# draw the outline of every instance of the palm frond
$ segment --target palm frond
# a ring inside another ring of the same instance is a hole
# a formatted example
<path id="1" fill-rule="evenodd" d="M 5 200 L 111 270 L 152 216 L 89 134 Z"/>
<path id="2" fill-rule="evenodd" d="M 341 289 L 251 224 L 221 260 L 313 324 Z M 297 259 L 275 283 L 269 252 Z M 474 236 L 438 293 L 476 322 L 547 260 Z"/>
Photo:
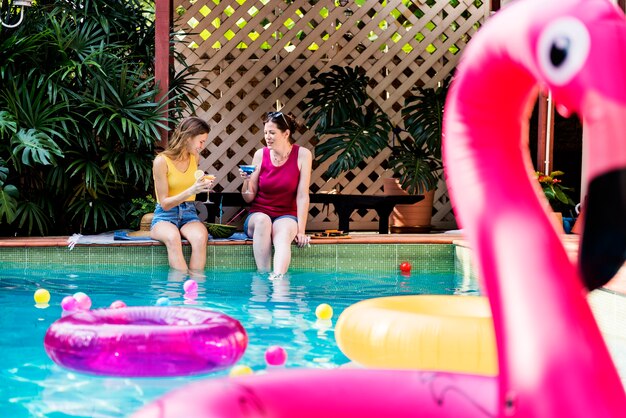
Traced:
<path id="1" fill-rule="evenodd" d="M 30 201 L 23 201 L 18 204 L 17 207 L 14 220 L 20 228 L 25 228 L 30 236 L 34 229 L 42 236 L 47 234 L 48 230 L 48 224 L 50 223 L 50 219 L 42 208 L 37 203 Z"/>
<path id="2" fill-rule="evenodd" d="M 356 168 L 360 162 L 376 155 L 388 145 L 391 125 L 387 115 L 371 109 L 366 109 L 365 113 L 354 114 L 352 119 L 345 121 L 341 127 L 333 127 L 326 132 L 329 137 L 315 148 L 316 159 L 320 162 L 324 162 L 332 157 L 336 157 L 327 170 L 327 174 L 335 179 L 341 173 Z"/>
<path id="3" fill-rule="evenodd" d="M 319 84 L 320 87 L 309 91 L 305 99 L 307 109 L 304 114 L 310 128 L 316 124 L 316 134 L 323 135 L 331 128 L 340 126 L 352 116 L 355 110 L 360 108 L 368 98 L 366 89 L 369 79 L 358 66 L 354 68 L 335 65 L 331 67 L 332 71 L 326 72 L 313 77 L 311 84 Z"/>

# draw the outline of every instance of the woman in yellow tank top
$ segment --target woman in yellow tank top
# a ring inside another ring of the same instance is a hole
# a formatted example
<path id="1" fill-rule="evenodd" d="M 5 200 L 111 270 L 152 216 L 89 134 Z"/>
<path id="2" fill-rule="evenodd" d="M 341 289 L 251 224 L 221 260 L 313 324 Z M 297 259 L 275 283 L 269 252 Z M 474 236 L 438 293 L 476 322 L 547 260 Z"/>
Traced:
<path id="1" fill-rule="evenodd" d="M 153 163 L 153 174 L 157 203 L 150 233 L 151 238 L 163 242 L 167 248 L 169 267 L 180 271 L 203 272 L 206 262 L 206 252 L 208 237 L 207 229 L 198 217 L 194 203 L 196 194 L 210 191 L 213 182 L 202 177 L 196 181 L 194 176 L 199 158 L 199 151 L 203 149 L 210 129 L 206 122 L 196 117 L 190 117 L 183 120 L 174 131 L 165 151 L 157 155 Z M 182 251 L 182 238 L 188 239 L 192 250 L 188 267 Z"/>

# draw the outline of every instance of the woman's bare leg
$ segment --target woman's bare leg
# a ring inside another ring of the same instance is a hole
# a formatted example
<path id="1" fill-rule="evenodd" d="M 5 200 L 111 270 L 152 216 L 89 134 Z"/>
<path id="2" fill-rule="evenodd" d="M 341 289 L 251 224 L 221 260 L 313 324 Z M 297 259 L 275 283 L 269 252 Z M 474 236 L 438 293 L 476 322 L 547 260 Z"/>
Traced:
<path id="1" fill-rule="evenodd" d="M 269 272 L 271 268 L 272 238 L 272 224 L 271 219 L 268 215 L 261 213 L 253 213 L 248 222 L 248 229 L 247 234 L 253 238 L 253 251 L 257 268 L 261 272 Z"/>
<path id="2" fill-rule="evenodd" d="M 272 236 L 274 248 L 274 264 L 273 273 L 277 275 L 283 275 L 288 271 L 291 259 L 291 249 L 292 243 L 297 233 L 297 223 L 294 219 L 288 218 L 281 218 L 273 222 L 273 236 Z"/>
<path id="3" fill-rule="evenodd" d="M 178 228 L 172 223 L 165 221 L 157 222 L 150 232 L 150 238 L 163 242 L 167 249 L 168 259 L 169 266 L 174 269 L 183 271 L 187 271 L 188 267 L 183 255 L 182 249 L 181 234 Z"/>
<path id="4" fill-rule="evenodd" d="M 191 222 L 184 225 L 181 229 L 181 235 L 189 241 L 192 249 L 189 265 L 189 269 L 193 271 L 204 271 L 206 263 L 208 232 L 203 223 L 199 222 Z"/>

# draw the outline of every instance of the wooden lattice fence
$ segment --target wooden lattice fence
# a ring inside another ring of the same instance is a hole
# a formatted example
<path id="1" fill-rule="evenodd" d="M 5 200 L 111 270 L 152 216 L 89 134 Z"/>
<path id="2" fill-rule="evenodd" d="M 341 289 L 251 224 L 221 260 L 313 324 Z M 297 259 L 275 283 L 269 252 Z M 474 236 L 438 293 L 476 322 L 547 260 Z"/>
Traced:
<path id="1" fill-rule="evenodd" d="M 218 179 L 217 190 L 237 191 L 241 185 L 237 168 L 239 164 L 250 163 L 255 150 L 263 146 L 261 118 L 268 111 L 280 109 L 300 117 L 305 109 L 304 99 L 309 89 L 312 75 L 329 70 L 331 65 L 363 67 L 371 80 L 368 92 L 390 116 L 394 123 L 398 123 L 403 102 L 414 86 L 433 87 L 453 70 L 463 48 L 488 15 L 489 6 L 480 1 L 458 0 L 435 1 L 405 0 L 373 1 L 348 1 L 345 6 L 329 0 L 235 0 L 174 0 L 174 29 L 177 34 L 176 50 L 185 56 L 186 64 L 198 70 L 198 83 L 192 92 L 198 103 L 197 115 L 210 121 L 212 125 L 208 146 L 203 152 L 202 168 L 214 172 Z M 389 149 L 376 157 L 362 163 L 359 168 L 336 179 L 329 179 L 324 174 L 331 161 L 314 165 L 311 192 L 339 189 L 342 193 L 363 194 L 382 194 L 382 177 L 390 176 L 386 166 Z M 445 186 L 436 195 L 434 225 L 448 227 L 455 224 Z M 335 214 L 318 205 L 311 206 L 308 229 L 317 230 L 335 227 L 337 222 Z M 353 214 L 351 229 L 376 229 L 376 214 L 373 210 Z M 297 143 L 312 150 L 317 141 L 312 130 L 302 129 L 296 137 Z"/>

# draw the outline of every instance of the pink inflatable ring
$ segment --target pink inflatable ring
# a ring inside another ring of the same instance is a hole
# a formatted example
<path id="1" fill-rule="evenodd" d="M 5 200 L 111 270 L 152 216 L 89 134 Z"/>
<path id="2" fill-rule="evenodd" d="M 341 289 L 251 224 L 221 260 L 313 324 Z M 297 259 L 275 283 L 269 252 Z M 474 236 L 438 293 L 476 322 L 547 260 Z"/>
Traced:
<path id="1" fill-rule="evenodd" d="M 127 308 L 80 311 L 57 320 L 48 328 L 44 341 L 45 350 L 51 359 L 58 364 L 77 371 L 104 375 L 138 377 L 176 376 L 212 372 L 230 367 L 240 359 L 246 349 L 248 339 L 245 330 L 237 320 L 220 313 L 201 309 L 174 307 L 127 307 Z"/>

